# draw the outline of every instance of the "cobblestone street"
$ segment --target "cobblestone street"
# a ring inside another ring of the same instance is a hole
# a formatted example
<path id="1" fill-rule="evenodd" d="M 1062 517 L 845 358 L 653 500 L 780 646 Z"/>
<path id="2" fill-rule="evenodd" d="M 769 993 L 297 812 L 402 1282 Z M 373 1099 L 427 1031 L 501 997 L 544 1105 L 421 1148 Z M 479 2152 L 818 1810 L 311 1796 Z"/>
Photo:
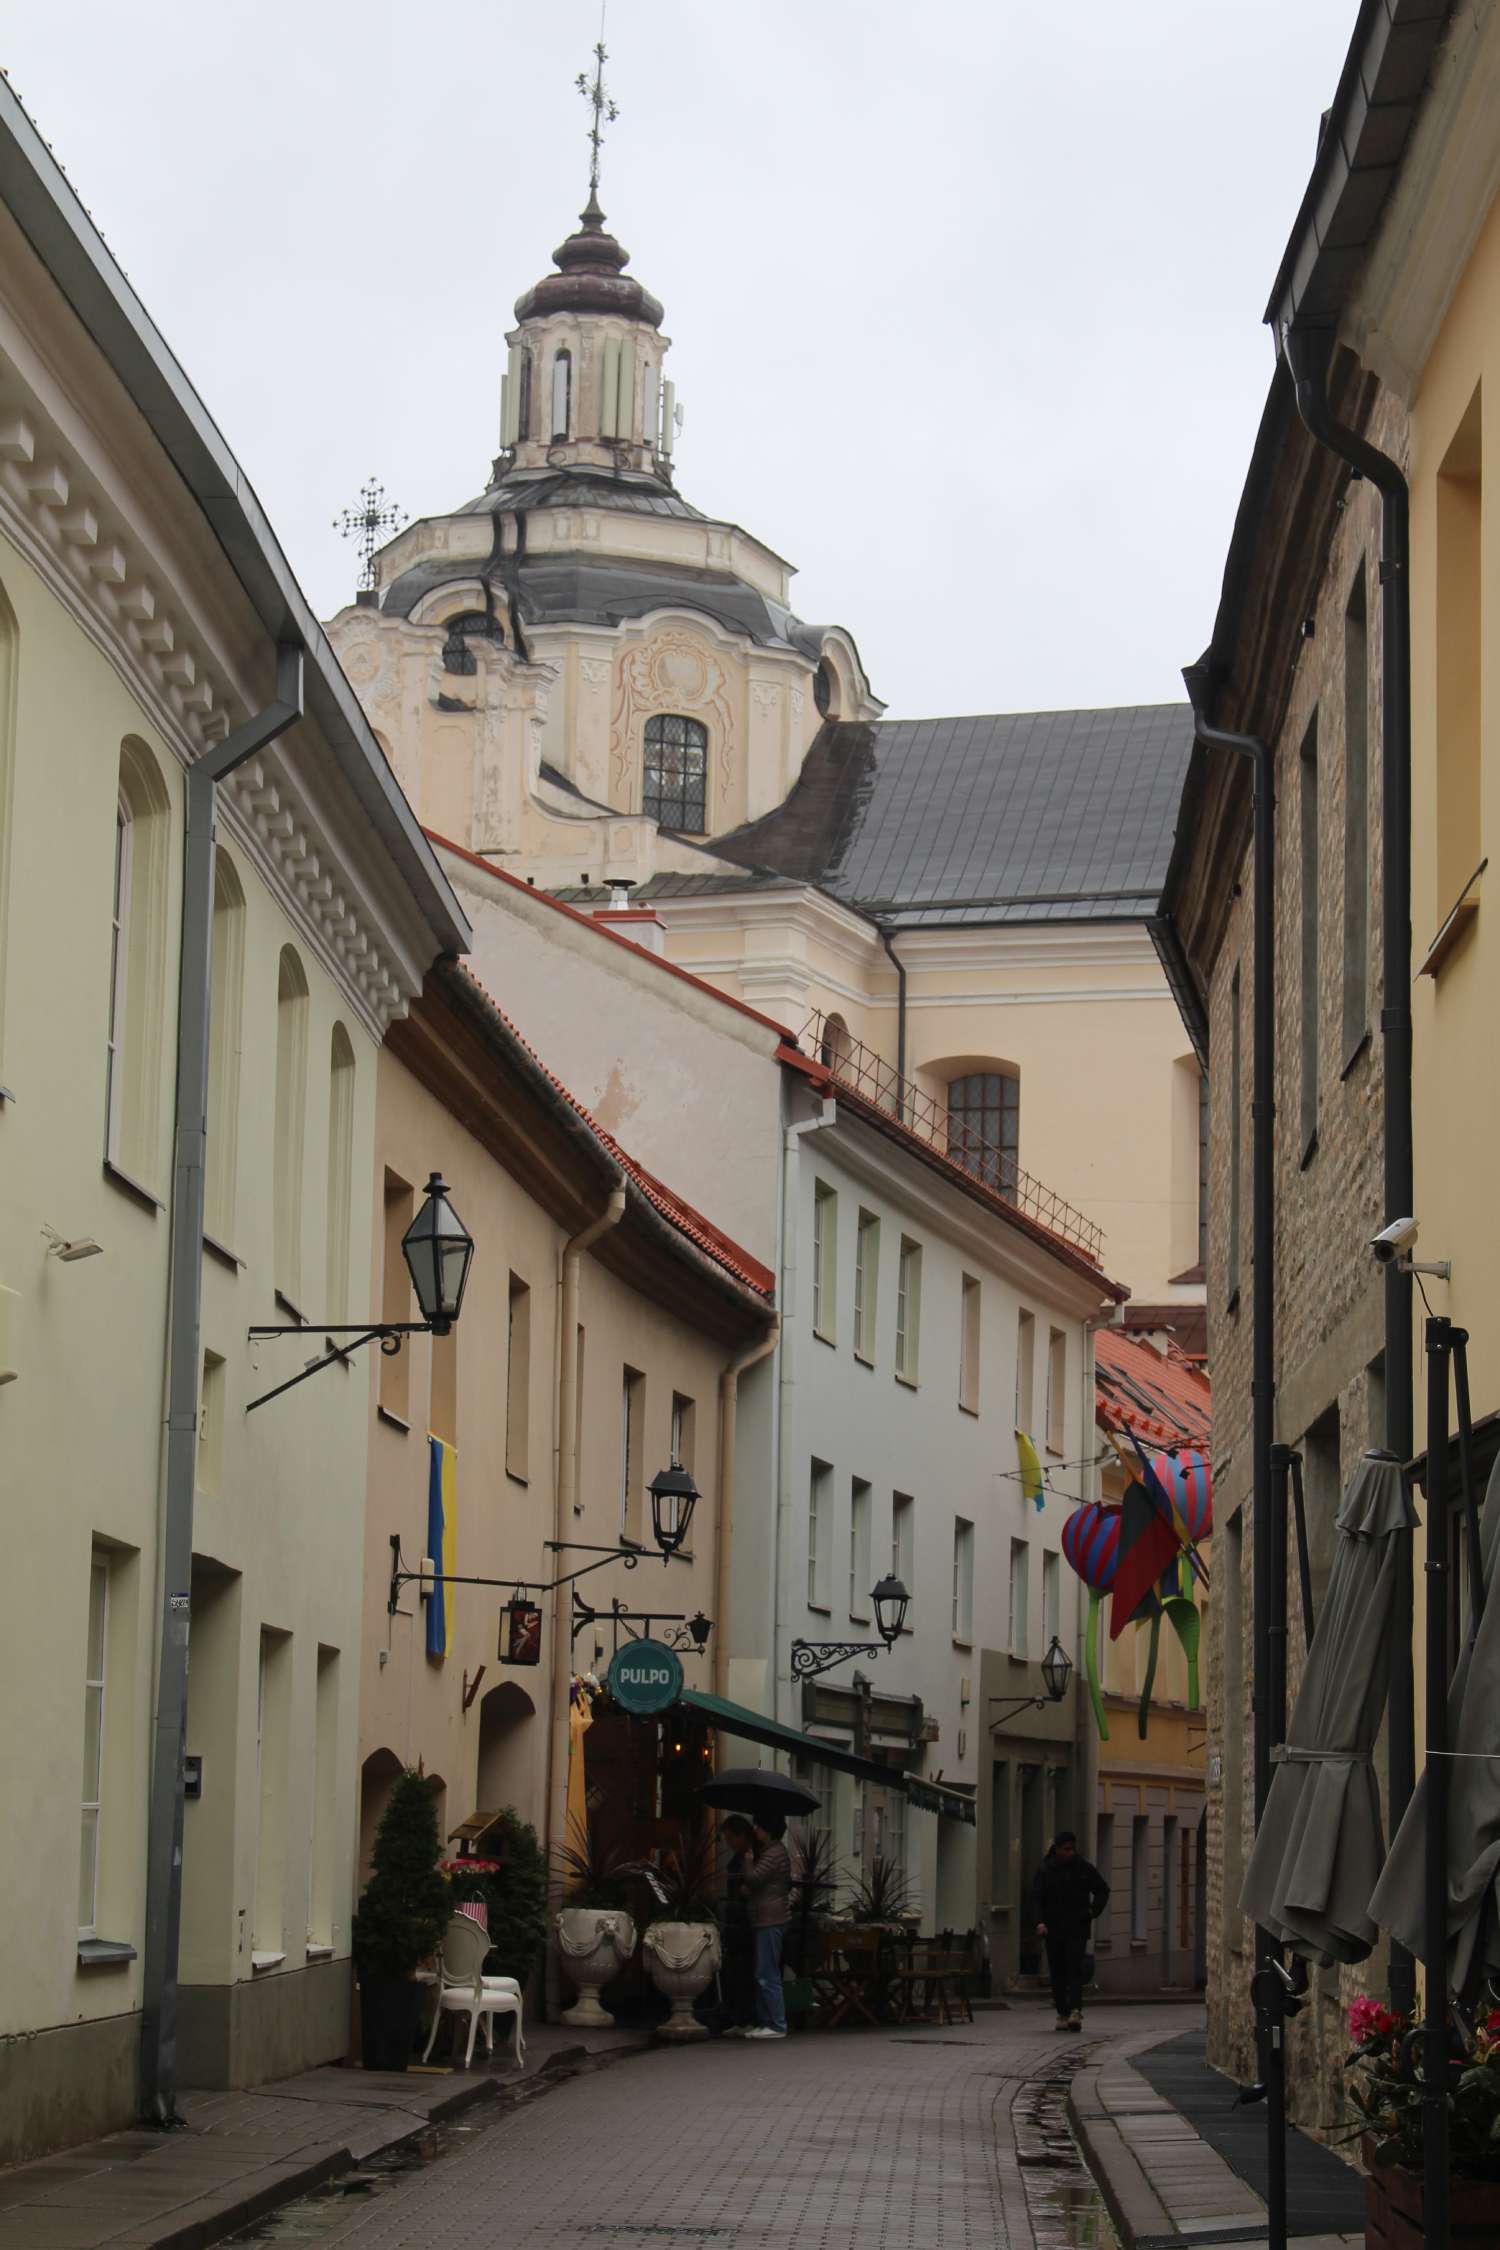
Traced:
<path id="1" fill-rule="evenodd" d="M 512 2250 L 597 2245 L 600 2250 L 648 2250 L 653 2243 L 796 2246 L 798 2250 L 949 2250 L 996 2245 L 1028 2250 L 1035 2239 L 1010 2113 L 1025 2084 L 1089 2053 L 1135 2048 L 1182 2021 L 1181 2009 L 1101 2010 L 1082 2041 L 1058 2036 L 1046 2011 L 1027 2009 L 981 2014 L 972 2026 L 794 2038 L 779 2046 L 728 2041 L 629 2060 L 484 2127 L 470 2144 L 315 2233 L 318 2243 L 364 2250 L 461 2250 L 502 2241 Z M 1086 2221 L 1077 2240 L 1102 2239 Z M 1042 2241 L 1066 2239 L 1044 2222 Z"/>

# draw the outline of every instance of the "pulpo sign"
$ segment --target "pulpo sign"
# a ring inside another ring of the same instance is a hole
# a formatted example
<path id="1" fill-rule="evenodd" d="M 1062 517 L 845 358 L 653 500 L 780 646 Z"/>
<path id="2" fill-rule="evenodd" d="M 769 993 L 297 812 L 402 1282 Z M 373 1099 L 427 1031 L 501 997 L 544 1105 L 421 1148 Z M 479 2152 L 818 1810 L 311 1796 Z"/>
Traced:
<path id="1" fill-rule="evenodd" d="M 633 1641 L 615 1651 L 604 1682 L 617 1705 L 634 1715 L 653 1715 L 668 1709 L 679 1700 L 683 1685 L 683 1670 L 677 1654 L 661 1642 L 647 1638 Z"/>

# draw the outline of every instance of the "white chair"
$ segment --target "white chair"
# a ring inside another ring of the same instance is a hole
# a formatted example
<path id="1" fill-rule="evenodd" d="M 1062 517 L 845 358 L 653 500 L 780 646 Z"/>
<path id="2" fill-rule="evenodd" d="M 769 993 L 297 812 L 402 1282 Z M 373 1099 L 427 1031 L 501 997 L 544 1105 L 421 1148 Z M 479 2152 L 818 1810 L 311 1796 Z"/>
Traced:
<path id="1" fill-rule="evenodd" d="M 445 2012 L 467 2013 L 469 2022 L 465 2069 L 472 2065 L 476 2032 L 482 2021 L 487 2051 L 493 2053 L 492 2019 L 496 2016 L 513 2017 L 516 2068 L 524 2067 L 524 2044 L 522 2032 L 523 2000 L 519 1984 L 511 1977 L 484 1977 L 481 1967 L 490 1947 L 489 1934 L 471 1919 L 455 1913 L 448 1924 L 438 1956 L 436 2002 L 424 2062 L 431 2056 L 440 2020 Z"/>

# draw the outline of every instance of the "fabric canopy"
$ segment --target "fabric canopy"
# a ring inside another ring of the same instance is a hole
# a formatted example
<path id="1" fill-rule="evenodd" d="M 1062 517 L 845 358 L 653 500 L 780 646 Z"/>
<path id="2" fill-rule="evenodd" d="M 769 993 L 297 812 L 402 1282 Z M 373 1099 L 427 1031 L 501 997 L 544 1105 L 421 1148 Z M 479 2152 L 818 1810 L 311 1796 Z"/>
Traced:
<path id="1" fill-rule="evenodd" d="M 685 1690 L 680 1699 L 682 1706 L 706 1718 L 716 1730 L 775 1749 L 786 1751 L 815 1763 L 890 1788 L 905 1790 L 907 1777 L 899 1769 L 858 1755 L 840 1745 L 804 1734 L 752 1710 L 706 1692 Z"/>
<path id="2" fill-rule="evenodd" d="M 1488 1596 L 1477 1637 L 1466 1641 L 1454 1673 L 1449 1698 L 1449 1740 L 1453 1756 L 1449 1777 L 1448 1854 L 1449 1989 L 1461 1994 L 1484 1972 L 1500 1969 L 1500 1669 L 1500 1594 L 1496 1590 L 1496 1564 L 1500 1549 L 1500 1462 L 1498 1458 L 1488 1483 L 1481 1525 L 1481 1557 Z M 1424 1948 L 1425 1845 L 1427 1794 L 1425 1774 L 1418 1782 L 1369 1907 L 1373 1920 L 1416 1954 Z"/>
<path id="3" fill-rule="evenodd" d="M 1356 1962 L 1369 1956 L 1378 1933 L 1369 1902 L 1383 1860 L 1383 1834 L 1372 1754 L 1386 1699 L 1386 1649 L 1400 1540 L 1416 1521 L 1403 1470 L 1395 1461 L 1367 1453 L 1354 1471 L 1339 1513 L 1333 1567 L 1285 1744 L 1272 1750 L 1277 1765 L 1239 1900 L 1241 1911 L 1311 1963 Z"/>
<path id="4" fill-rule="evenodd" d="M 927 1781 L 911 1775 L 907 1780 L 907 1795 L 912 1806 L 961 1821 L 969 1825 L 976 1825 L 976 1808 L 974 1799 L 951 1789 Z"/>

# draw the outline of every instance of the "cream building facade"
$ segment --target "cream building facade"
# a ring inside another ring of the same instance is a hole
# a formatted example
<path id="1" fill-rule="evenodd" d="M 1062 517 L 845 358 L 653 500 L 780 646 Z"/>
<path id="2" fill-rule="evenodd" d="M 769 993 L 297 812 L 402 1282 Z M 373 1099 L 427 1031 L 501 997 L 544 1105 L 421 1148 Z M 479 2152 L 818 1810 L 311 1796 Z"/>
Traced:
<path id="1" fill-rule="evenodd" d="M 593 199 L 546 277 L 519 300 L 505 376 L 500 452 L 484 492 L 454 513 L 414 521 L 377 554 L 372 585 L 330 622 L 330 637 L 426 829 L 526 880 L 590 907 L 622 883 L 658 913 L 669 958 L 799 1033 L 814 1016 L 834 1020 L 872 1086 L 899 1075 L 923 1102 L 955 1113 L 954 1138 L 986 1107 L 1006 1115 L 1008 1159 L 1104 1227 L 1111 1265 L 1141 1304 L 1201 1344 L 1201 1073 L 1175 1013 L 1150 935 L 1191 730 L 1182 707 L 892 723 L 885 720 L 850 632 L 794 615 L 791 565 L 738 523 L 706 516 L 679 493 L 662 306 L 636 281 Z"/>
<path id="2" fill-rule="evenodd" d="M 340 2055 L 347 2030 L 366 1436 L 363 1387 L 336 1372 L 247 1417 L 254 1398 L 290 1371 L 285 1343 L 250 1344 L 249 1327 L 364 1311 L 378 1052 L 387 1026 L 466 927 L 225 445 L 9 91 L 0 85 L 6 188 L 0 208 L 0 1352 L 0 1455 L 14 1538 L 0 1692 L 8 1716 L 0 1884 L 10 1905 L 0 1968 L 0 2157 L 12 2159 L 128 2122 L 139 2098 L 153 1705 L 163 1596 L 192 1639 L 188 1748 L 197 1775 L 183 1810 L 178 2061 L 184 2083 L 234 2086 Z M 306 714 L 219 792 L 197 1455 L 190 1586 L 161 1583 L 171 1239 L 179 1208 L 174 1109 L 186 772 L 205 751 L 273 698 L 278 643 L 304 650 Z"/>

